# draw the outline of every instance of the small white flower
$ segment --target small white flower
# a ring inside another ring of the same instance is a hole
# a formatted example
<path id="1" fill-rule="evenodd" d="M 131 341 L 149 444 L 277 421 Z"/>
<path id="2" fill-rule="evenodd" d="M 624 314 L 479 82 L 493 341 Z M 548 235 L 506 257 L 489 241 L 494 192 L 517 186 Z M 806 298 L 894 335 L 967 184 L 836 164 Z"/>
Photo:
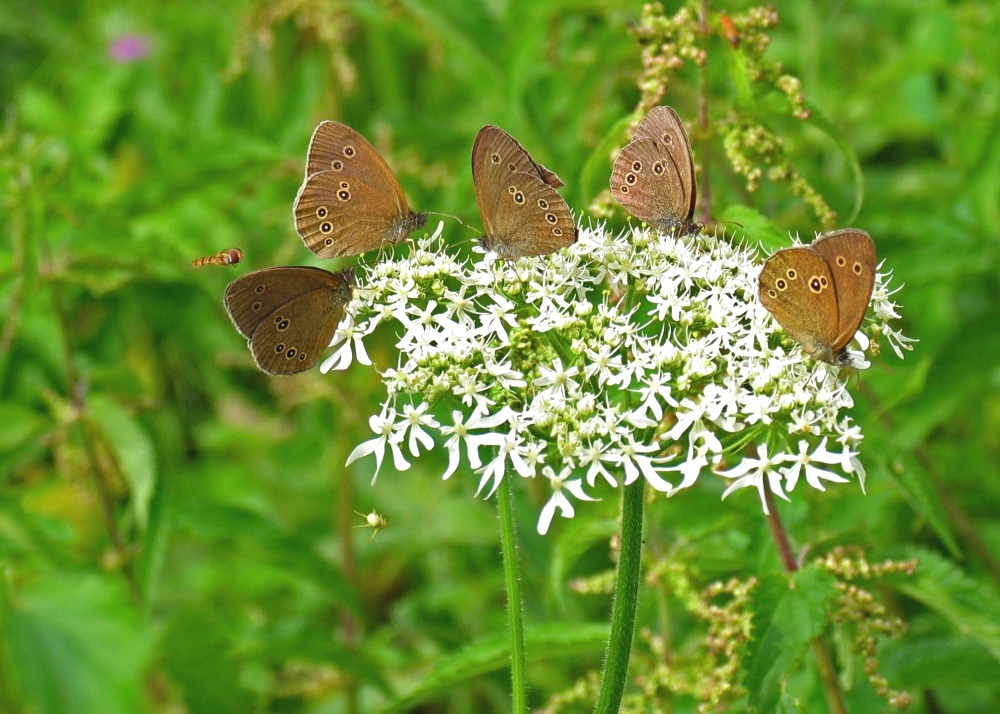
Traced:
<path id="1" fill-rule="evenodd" d="M 793 491 L 803 470 L 804 470 L 807 482 L 814 488 L 821 491 L 826 490 L 820 479 L 824 479 L 837 483 L 848 482 L 845 478 L 828 470 L 820 469 L 812 465 L 813 462 L 828 464 L 840 463 L 840 457 L 829 453 L 824 449 L 828 439 L 824 438 L 813 454 L 808 454 L 809 445 L 807 441 L 801 439 L 798 444 L 799 450 L 798 454 L 787 456 L 792 465 L 781 469 L 785 477 L 787 491 Z"/>
<path id="2" fill-rule="evenodd" d="M 572 518 L 575 512 L 572 503 L 566 496 L 564 491 L 569 491 L 577 500 L 593 501 L 597 500 L 586 494 L 579 479 L 567 480 L 572 470 L 563 468 L 557 476 L 551 467 L 545 466 L 542 472 L 549 480 L 553 493 L 549 500 L 542 509 L 537 526 L 538 534 L 546 535 L 557 508 L 564 518 Z"/>
<path id="3" fill-rule="evenodd" d="M 489 431 L 485 433 L 473 434 L 469 432 L 474 429 L 493 429 L 505 420 L 499 415 L 486 416 L 477 409 L 467 421 L 463 421 L 463 414 L 459 411 L 452 411 L 453 426 L 440 426 L 440 432 L 444 435 L 449 437 L 445 444 L 449 457 L 449 465 L 442 477 L 446 481 L 457 469 L 460 462 L 460 445 L 464 440 L 470 466 L 474 469 L 479 469 L 482 464 L 479 454 L 479 447 L 487 445 L 500 446 L 504 440 L 504 435 Z"/>
<path id="4" fill-rule="evenodd" d="M 360 444 L 350 453 L 345 465 L 350 465 L 359 458 L 372 454 L 376 456 L 376 469 L 372 479 L 373 486 L 377 478 L 385 453 L 386 444 L 391 448 L 395 468 L 399 471 L 407 470 L 410 465 L 403 455 L 399 445 L 402 439 L 402 434 L 396 427 L 395 422 L 396 414 L 395 410 L 388 410 L 377 416 L 373 415 L 369 420 L 369 425 L 373 432 L 380 436 Z"/>
<path id="5" fill-rule="evenodd" d="M 747 487 L 757 487 L 765 514 L 769 513 L 765 496 L 764 488 L 770 488 L 771 492 L 786 500 L 790 500 L 781 488 L 781 474 L 776 466 L 788 459 L 786 454 L 778 454 L 772 458 L 768 456 L 766 443 L 760 443 L 757 450 L 759 458 L 755 459 L 745 457 L 739 465 L 731 470 L 717 472 L 726 478 L 735 479 L 722 495 L 723 500 L 736 489 Z"/>
<path id="6" fill-rule="evenodd" d="M 371 367 L 372 362 L 364 346 L 363 337 L 367 336 L 373 330 L 375 325 L 371 323 L 358 330 L 354 323 L 354 316 L 346 312 L 331 342 L 331 346 L 336 347 L 335 352 L 322 363 L 320 369 L 321 373 L 332 371 L 346 370 L 351 364 L 355 354 L 359 363 Z"/>

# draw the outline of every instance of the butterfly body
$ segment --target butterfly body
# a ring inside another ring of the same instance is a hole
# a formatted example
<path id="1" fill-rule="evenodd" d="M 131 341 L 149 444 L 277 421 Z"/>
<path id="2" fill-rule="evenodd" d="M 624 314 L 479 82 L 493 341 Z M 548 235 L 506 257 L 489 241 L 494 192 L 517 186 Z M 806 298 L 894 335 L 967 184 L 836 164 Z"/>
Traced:
<path id="1" fill-rule="evenodd" d="M 353 268 L 336 274 L 317 268 L 287 266 L 254 271 L 234 281 L 226 288 L 224 305 L 237 330 L 246 338 L 257 367 L 271 375 L 291 375 L 307 370 L 316 364 L 331 341 L 353 294 L 354 274 Z"/>
<path id="2" fill-rule="evenodd" d="M 640 122 L 630 143 L 624 147 L 615 161 L 610 182 L 612 196 L 636 218 L 662 230 L 682 235 L 701 230 L 702 224 L 692 221 L 696 205 L 697 185 L 691 145 L 681 120 L 671 107 L 662 106 L 653 108 Z"/>
<path id="3" fill-rule="evenodd" d="M 567 203 L 554 188 L 564 185 L 555 174 L 533 160 L 516 139 L 498 127 L 486 126 L 477 134 L 472 153 L 472 170 L 479 210 L 486 233 L 480 240 L 482 246 L 504 260 L 547 254 L 576 242 L 577 230 Z"/>
<path id="4" fill-rule="evenodd" d="M 812 244 L 779 250 L 766 261 L 759 277 L 758 295 L 761 302 L 793 338 L 797 340 L 805 351 L 816 359 L 839 366 L 850 364 L 851 360 L 846 348 L 862 323 L 873 292 L 877 259 L 874 243 L 868 234 L 856 229 L 845 229 L 824 234 Z"/>
<path id="5" fill-rule="evenodd" d="M 401 242 L 412 232 L 426 225 L 427 214 L 412 211 L 394 174 L 378 151 L 356 131 L 338 122 L 324 121 L 315 130 L 308 149 L 305 180 L 296 197 L 293 209 L 296 229 L 309 249 L 322 258 L 354 255 Z"/>

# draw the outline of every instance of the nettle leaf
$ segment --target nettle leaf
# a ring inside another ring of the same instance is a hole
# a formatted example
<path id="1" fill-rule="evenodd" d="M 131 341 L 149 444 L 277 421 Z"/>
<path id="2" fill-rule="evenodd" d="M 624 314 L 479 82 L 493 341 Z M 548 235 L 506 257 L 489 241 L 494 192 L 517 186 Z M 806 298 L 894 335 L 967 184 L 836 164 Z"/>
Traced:
<path id="1" fill-rule="evenodd" d="M 929 550 L 911 549 L 905 557 L 919 559 L 920 565 L 914 577 L 905 579 L 892 579 L 898 590 L 935 611 L 958 628 L 959 632 L 966 635 L 986 649 L 996 660 L 1000 662 L 1000 598 L 995 591 L 975 581 L 953 563 L 940 555 Z"/>
<path id="2" fill-rule="evenodd" d="M 77 576 L 57 575 L 41 579 L 12 596 L 10 612 L 0 620 L 0 628 L 7 642 L 11 667 L 20 695 L 31 711 L 47 714 L 94 714 L 146 712 L 143 678 L 152 650 L 151 633 L 145 631 L 122 582 L 109 576 L 88 575 Z"/>
<path id="3" fill-rule="evenodd" d="M 931 688 L 989 687 L 995 689 L 1000 687 L 1000 664 L 993 653 L 981 644 L 964 636 L 948 637 L 931 637 L 897 643 L 886 647 L 885 653 L 880 656 L 883 673 L 895 687 L 906 689 Z"/>
<path id="4" fill-rule="evenodd" d="M 450 691 L 461 684 L 479 676 L 508 667 L 510 662 L 510 642 L 505 635 L 484 639 L 463 648 L 450 657 L 439 660 L 429 675 L 420 680 L 414 688 L 387 705 L 381 710 L 382 714 L 409 711 L 418 705 Z M 525 627 L 526 660 L 530 663 L 577 655 L 595 655 L 602 651 L 608 636 L 608 626 L 604 624 L 557 623 L 538 627 Z"/>
<path id="5" fill-rule="evenodd" d="M 747 660 L 748 673 L 745 685 L 750 695 L 750 704 L 762 712 L 779 711 L 784 699 L 784 686 L 790 674 L 799 666 L 811 643 L 823 630 L 826 620 L 827 604 L 834 594 L 834 578 L 816 568 L 808 567 L 794 574 L 790 581 L 781 582 L 773 580 L 762 584 L 757 599 L 761 606 L 755 625 L 755 636 L 750 655 Z"/>

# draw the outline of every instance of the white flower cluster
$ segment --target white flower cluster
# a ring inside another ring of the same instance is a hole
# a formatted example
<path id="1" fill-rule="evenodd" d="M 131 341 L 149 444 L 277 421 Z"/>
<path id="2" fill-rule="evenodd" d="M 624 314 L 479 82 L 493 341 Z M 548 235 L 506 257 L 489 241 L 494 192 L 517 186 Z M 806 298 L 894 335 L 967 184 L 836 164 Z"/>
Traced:
<path id="1" fill-rule="evenodd" d="M 538 531 L 545 534 L 556 511 L 572 518 L 575 501 L 589 501 L 599 479 L 614 487 L 643 477 L 656 490 L 670 494 L 693 485 L 701 474 L 713 472 L 732 481 L 724 495 L 747 485 L 785 497 L 803 475 L 808 485 L 823 491 L 825 482 L 845 482 L 852 473 L 864 484 L 864 471 L 856 455 L 862 432 L 841 410 L 853 403 L 834 367 L 812 361 L 785 335 L 756 297 L 760 265 L 755 251 L 706 234 L 677 238 L 644 228 L 614 235 L 602 225 L 581 228 L 577 244 L 554 254 L 507 263 L 459 257 L 441 241 L 442 224 L 434 234 L 419 240 L 407 255 L 378 262 L 366 271 L 334 342 L 342 345 L 321 369 L 345 369 L 353 358 L 370 365 L 362 340 L 382 322 L 397 322 L 399 363 L 383 375 L 388 394 L 380 413 L 369 420 L 376 437 L 354 448 L 347 463 L 374 454 L 377 475 L 388 449 L 398 471 L 440 442 L 449 454 L 446 479 L 465 461 L 479 477 L 479 492 L 492 493 L 505 476 L 546 477 L 552 492 L 538 519 Z M 898 315 L 886 286 L 891 275 L 877 274 L 872 314 L 861 330 L 883 334 L 899 356 L 909 341 L 884 323 Z M 755 445 L 758 458 L 744 457 Z M 854 364 L 867 366 L 857 353 Z"/>

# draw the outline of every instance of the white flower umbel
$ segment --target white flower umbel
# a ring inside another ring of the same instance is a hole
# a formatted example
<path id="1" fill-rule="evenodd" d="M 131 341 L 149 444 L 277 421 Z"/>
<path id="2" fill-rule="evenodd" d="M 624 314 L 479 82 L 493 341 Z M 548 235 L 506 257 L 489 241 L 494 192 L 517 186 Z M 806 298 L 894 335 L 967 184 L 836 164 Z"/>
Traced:
<path id="1" fill-rule="evenodd" d="M 367 362 L 362 340 L 383 322 L 395 333 L 399 364 L 382 375 L 388 393 L 380 414 L 370 420 L 375 437 L 354 449 L 349 461 L 374 454 L 377 472 L 388 446 L 397 470 L 409 468 L 403 449 L 416 459 L 436 447 L 448 454 L 447 479 L 465 463 L 478 478 L 478 493 L 492 494 L 505 477 L 545 477 L 553 493 L 539 517 L 538 530 L 545 533 L 556 511 L 569 518 L 575 513 L 571 500 L 593 500 L 587 489 L 619 487 L 641 478 L 658 491 L 672 495 L 713 471 L 730 481 L 726 494 L 743 487 L 766 488 L 783 498 L 801 481 L 818 490 L 856 474 L 863 488 L 864 470 L 857 456 L 862 432 L 842 411 L 853 403 L 837 368 L 812 360 L 782 331 L 756 297 L 760 261 L 756 251 L 707 234 L 677 238 L 637 227 L 616 236 L 600 224 L 581 228 L 578 243 L 551 255 L 504 263 L 478 253 L 466 258 L 441 240 L 441 229 L 418 241 L 407 255 L 393 255 L 360 272 L 359 286 L 334 343 L 341 347 L 325 367 L 337 369 L 351 364 L 351 352 Z M 878 273 L 870 315 L 858 335 L 854 366 L 866 366 L 867 336 L 885 335 L 894 352 L 909 348 L 909 340 L 885 324 L 899 315 L 888 288 L 889 273 Z"/>

